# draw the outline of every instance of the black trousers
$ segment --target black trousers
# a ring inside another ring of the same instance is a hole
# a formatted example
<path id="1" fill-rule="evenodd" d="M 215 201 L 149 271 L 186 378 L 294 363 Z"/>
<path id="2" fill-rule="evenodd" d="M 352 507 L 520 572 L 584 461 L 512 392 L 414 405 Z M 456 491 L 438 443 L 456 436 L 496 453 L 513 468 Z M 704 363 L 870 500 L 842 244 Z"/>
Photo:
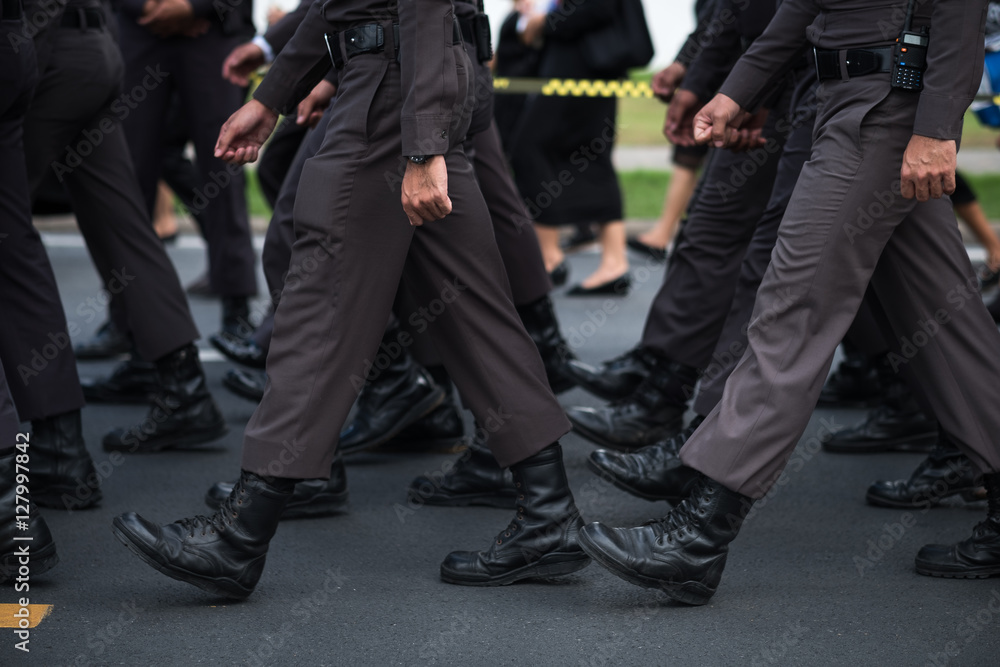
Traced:
<path id="1" fill-rule="evenodd" d="M 156 359 L 198 339 L 198 333 L 174 267 L 151 226 L 149 215 L 142 199 L 117 109 L 123 65 L 117 47 L 108 29 L 51 28 L 46 39 L 52 48 L 25 124 L 29 182 L 33 193 L 49 170 L 53 170 L 69 192 L 77 220 L 104 287 L 122 307 L 111 314 L 125 319 L 117 324 L 132 333 L 138 354 L 146 360 Z"/>
<path id="2" fill-rule="evenodd" d="M 0 132 L 0 317 L 0 360 L 8 376 L 7 391 L 0 390 L 0 427 L 5 438 L 7 430 L 18 427 L 18 416 L 27 421 L 79 409 L 84 405 L 64 312 L 49 259 L 38 233 L 32 225 L 23 139 L 23 122 L 37 78 L 34 44 L 22 42 L 16 50 L 7 36 L 21 34 L 24 25 L 19 21 L 0 21 Z M 4 395 L 9 392 L 17 407 L 17 414 Z M 0 449 L 15 442 L 11 439 L 0 442 Z"/>
<path id="3" fill-rule="evenodd" d="M 139 182 L 149 213 L 153 210 L 163 157 L 163 136 L 172 93 L 180 93 L 182 111 L 195 148 L 202 183 L 194 203 L 197 210 L 204 213 L 204 234 L 208 245 L 210 285 L 221 296 L 251 296 L 257 293 L 254 255 L 246 207 L 243 170 L 226 164 L 212 155 L 221 126 L 243 103 L 243 90 L 222 79 L 220 73 L 225 56 L 240 42 L 240 36 L 226 36 L 214 22 L 208 32 L 196 38 L 177 37 L 159 38 L 127 17 L 120 19 L 120 44 L 125 63 L 124 93 L 133 104 L 124 120 L 125 130 Z"/>

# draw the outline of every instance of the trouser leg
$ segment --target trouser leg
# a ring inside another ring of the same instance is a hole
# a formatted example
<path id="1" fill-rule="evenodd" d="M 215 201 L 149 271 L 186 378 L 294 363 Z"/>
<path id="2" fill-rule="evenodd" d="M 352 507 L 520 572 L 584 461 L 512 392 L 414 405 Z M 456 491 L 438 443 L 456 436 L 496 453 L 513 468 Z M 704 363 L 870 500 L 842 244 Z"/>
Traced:
<path id="1" fill-rule="evenodd" d="M 733 490 L 759 498 L 774 483 L 807 424 L 838 344 L 853 321 L 879 257 L 895 228 L 917 206 L 932 207 L 899 197 L 899 160 L 909 139 L 913 112 L 906 96 L 888 92 L 883 81 L 853 81 L 823 84 L 821 91 L 812 158 L 803 169 L 781 225 L 772 259 L 760 287 L 750 325 L 748 349 L 728 380 L 721 401 L 681 451 L 683 461 Z"/>
<path id="2" fill-rule="evenodd" d="M 502 464 L 509 464 L 544 448 L 570 428 L 547 386 L 540 358 L 520 324 L 510 298 L 487 212 L 466 157 L 457 149 L 448 155 L 449 189 L 455 212 L 443 220 L 428 223 L 414 233 L 399 205 L 399 184 L 387 189 L 385 175 L 401 173 L 402 162 L 398 124 L 378 123 L 365 146 L 357 146 L 355 119 L 388 112 L 399 104 L 398 65 L 369 60 L 349 68 L 341 89 L 346 101 L 334 105 L 327 136 L 319 153 L 305 164 L 299 187 L 312 196 L 299 199 L 295 211 L 296 242 L 292 251 L 292 264 L 313 262 L 316 269 L 304 272 L 299 288 L 292 290 L 287 282 L 278 308 L 268 361 L 269 384 L 246 430 L 243 467 L 286 477 L 322 477 L 328 475 L 338 435 L 380 341 L 406 262 L 408 284 L 424 305 L 417 326 L 439 329 L 449 371 L 483 426 L 491 431 L 490 443 Z M 364 103 L 364 93 L 348 95 L 346 91 L 380 85 L 370 107 L 359 112 L 356 106 Z"/>
<path id="3" fill-rule="evenodd" d="M 511 176 L 509 168 L 503 154 L 498 130 L 494 121 L 488 129 L 473 136 L 469 141 L 472 147 L 471 155 L 476 176 L 491 217 L 498 247 L 505 267 L 515 305 L 519 306 L 531 303 L 551 292 L 552 286 L 545 268 L 537 238 L 533 226 Z"/>
<path id="4" fill-rule="evenodd" d="M 206 224 L 204 231 L 209 253 L 209 279 L 213 291 L 224 297 L 254 296 L 257 292 L 255 261 L 246 203 L 243 167 L 227 164 L 214 156 L 214 150 L 222 124 L 243 105 L 244 90 L 219 78 L 223 60 L 238 43 L 238 39 L 223 35 L 214 27 L 199 40 L 198 49 L 182 50 L 180 58 L 182 65 L 177 74 L 183 109 L 196 154 L 196 162 L 202 181 L 200 196 L 195 197 L 195 206 L 204 213 Z"/>
<path id="5" fill-rule="evenodd" d="M 702 186 L 692 207 L 686 224 L 682 227 L 661 288 L 654 300 L 643 331 L 642 344 L 658 351 L 672 360 L 700 369 L 708 363 L 731 306 L 743 257 L 770 197 L 789 126 L 787 95 L 765 127 L 764 135 L 768 140 L 767 147 L 748 153 L 715 151 L 702 177 Z"/>
<path id="6" fill-rule="evenodd" d="M 759 286 L 770 261 L 778 233 L 778 229 L 804 164 L 809 158 L 812 146 L 812 136 L 815 119 L 815 98 L 808 96 L 806 115 L 802 116 L 802 106 L 797 107 L 796 126 L 789 135 L 781 154 L 770 200 L 756 227 L 742 262 L 731 307 L 709 363 L 705 368 L 693 407 L 696 413 L 702 415 L 708 414 L 720 401 L 726 381 L 747 348 L 748 326 Z"/>
<path id="7" fill-rule="evenodd" d="M 20 117 L 0 119 L 0 198 L 0 287 L 0 310 L 5 322 L 0 328 L 0 357 L 10 378 L 9 388 L 21 418 L 26 421 L 80 409 L 84 404 L 67 325 L 54 274 L 41 238 L 31 222 L 23 143 L 23 127 Z"/>

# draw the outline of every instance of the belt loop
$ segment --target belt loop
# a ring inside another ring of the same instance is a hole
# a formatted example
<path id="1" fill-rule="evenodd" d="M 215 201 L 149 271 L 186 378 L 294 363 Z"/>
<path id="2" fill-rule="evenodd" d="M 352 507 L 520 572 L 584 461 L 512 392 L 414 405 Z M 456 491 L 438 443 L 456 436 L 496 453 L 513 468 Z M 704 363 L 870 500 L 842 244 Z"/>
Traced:
<path id="1" fill-rule="evenodd" d="M 398 33 L 394 24 L 389 20 L 382 24 L 384 39 L 383 49 L 390 60 L 399 60 L 398 49 Z"/>
<path id="2" fill-rule="evenodd" d="M 850 79 L 847 66 L 847 49 L 842 49 L 838 51 L 838 61 L 840 72 L 841 80 L 846 81 Z"/>

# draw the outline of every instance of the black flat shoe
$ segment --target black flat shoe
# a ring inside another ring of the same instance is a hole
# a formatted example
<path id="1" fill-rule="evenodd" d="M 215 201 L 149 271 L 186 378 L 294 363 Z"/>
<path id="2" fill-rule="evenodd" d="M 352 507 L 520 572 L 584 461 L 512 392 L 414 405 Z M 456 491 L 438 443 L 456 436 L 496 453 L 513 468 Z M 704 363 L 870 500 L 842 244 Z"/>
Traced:
<path id="1" fill-rule="evenodd" d="M 550 279 L 554 287 L 560 287 L 566 283 L 569 275 L 569 270 L 567 262 L 565 260 L 554 268 L 549 274 Z"/>
<path id="2" fill-rule="evenodd" d="M 631 249 L 641 254 L 649 257 L 658 262 L 662 262 L 666 260 L 668 256 L 667 250 L 651 246 L 643 242 L 636 237 L 629 237 L 627 240 L 627 246 Z"/>
<path id="3" fill-rule="evenodd" d="M 630 290 L 631 284 L 631 275 L 627 273 L 618 278 L 596 286 L 591 288 L 587 288 L 580 285 L 575 286 L 566 292 L 566 296 L 578 296 L 582 297 L 593 296 L 626 296 Z"/>

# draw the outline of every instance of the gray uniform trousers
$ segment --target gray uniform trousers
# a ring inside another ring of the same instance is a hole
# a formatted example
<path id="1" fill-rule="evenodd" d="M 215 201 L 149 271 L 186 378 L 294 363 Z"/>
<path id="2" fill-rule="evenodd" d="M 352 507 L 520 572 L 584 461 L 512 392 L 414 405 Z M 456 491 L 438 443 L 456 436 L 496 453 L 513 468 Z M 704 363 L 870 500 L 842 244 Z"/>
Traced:
<path id="1" fill-rule="evenodd" d="M 23 37 L 24 22 L 18 21 L 0 21 L 0 173 L 0 348 L 0 358 L 9 376 L 8 391 L 16 402 L 20 418 L 29 421 L 79 409 L 84 405 L 65 315 L 49 259 L 40 237 L 31 220 L 23 138 L 23 122 L 37 78 L 34 46 L 30 41 L 12 42 L 10 36 Z M 4 403 L 4 423 L 14 419 L 14 429 L 18 426 L 18 417 L 8 403 Z M 0 442 L 0 448 L 14 445 L 12 439 Z"/>
<path id="2" fill-rule="evenodd" d="M 775 483 L 807 424 L 832 361 L 834 351 L 855 317 L 870 280 L 903 351 L 899 364 L 909 364 L 934 405 L 943 427 L 983 471 L 999 470 L 1000 396 L 1000 334 L 978 295 L 974 275 L 947 198 L 922 203 L 902 198 L 899 192 L 901 158 L 912 133 L 916 106 L 911 95 L 891 90 L 886 76 L 873 76 L 822 83 L 811 159 L 804 167 L 780 227 L 777 243 L 757 296 L 747 351 L 726 383 L 722 400 L 680 451 L 683 462 L 739 493 L 760 498 Z"/>
<path id="3" fill-rule="evenodd" d="M 298 290 L 284 289 L 275 317 L 274 331 L 267 362 L 268 383 L 262 400 L 245 429 L 243 469 L 295 479 L 328 477 L 339 434 L 378 347 L 401 279 L 423 306 L 420 317 L 444 354 L 445 367 L 482 426 L 490 432 L 489 444 L 500 464 L 506 466 L 530 456 L 568 432 L 570 425 L 550 390 L 538 352 L 522 326 L 513 305 L 486 207 L 462 147 L 452 146 L 447 155 L 449 195 L 454 207 L 453 214 L 415 229 L 409 225 L 400 205 L 400 183 L 405 168 L 400 135 L 401 86 L 399 64 L 382 54 L 353 57 L 341 73 L 340 88 L 320 151 L 304 165 L 295 208 L 295 240 L 290 264 L 304 267 Z M 452 128 L 451 136 L 463 136 L 467 126 Z M 329 252 L 326 260 L 305 261 Z"/>
<path id="4" fill-rule="evenodd" d="M 773 107 L 762 133 L 768 141 L 767 147 L 744 153 L 721 150 L 712 151 L 686 222 L 681 229 L 660 290 L 656 296 L 646 321 L 641 344 L 655 349 L 674 361 L 701 369 L 709 362 L 732 302 L 742 261 L 755 229 L 768 203 L 778 168 L 779 158 L 790 127 L 789 117 L 789 92 Z"/>
<path id="5" fill-rule="evenodd" d="M 54 170 L 70 196 L 79 226 L 105 289 L 121 303 L 126 320 L 123 329 L 131 331 L 140 357 L 152 361 L 199 338 L 175 269 L 153 229 L 141 195 L 117 107 L 123 69 L 120 53 L 107 27 L 99 29 L 64 28 L 57 25 L 48 31 L 47 42 L 51 48 L 25 124 L 25 141 L 30 189 L 34 194 L 49 170 Z"/>
<path id="6" fill-rule="evenodd" d="M 776 241 L 780 224 L 803 166 L 810 156 L 816 112 L 816 93 L 817 83 L 810 73 L 798 87 L 796 97 L 792 104 L 792 128 L 781 154 L 770 200 L 755 230 L 742 262 L 731 307 L 708 365 L 704 367 L 693 408 L 697 414 L 706 415 L 720 402 L 726 381 L 747 348 L 748 329 L 758 288 L 769 263 Z"/>
<path id="7" fill-rule="evenodd" d="M 496 126 L 493 122 L 487 129 L 474 135 L 466 141 L 465 148 L 471 161 L 493 224 L 493 229 L 509 283 L 514 304 L 519 306 L 534 302 L 549 293 L 552 287 L 542 259 L 536 234 L 508 170 Z M 304 266 L 291 265 L 291 247 L 294 242 L 293 213 L 298 185 L 304 163 L 318 151 L 326 133 L 331 114 L 328 110 L 303 140 L 282 185 L 266 235 L 262 255 L 262 265 L 272 301 L 276 307 L 288 275 L 296 288 Z M 263 349 L 268 349 L 273 328 L 273 317 L 267 316 L 251 337 Z M 438 355 L 424 344 L 417 347 L 436 359 Z"/>

